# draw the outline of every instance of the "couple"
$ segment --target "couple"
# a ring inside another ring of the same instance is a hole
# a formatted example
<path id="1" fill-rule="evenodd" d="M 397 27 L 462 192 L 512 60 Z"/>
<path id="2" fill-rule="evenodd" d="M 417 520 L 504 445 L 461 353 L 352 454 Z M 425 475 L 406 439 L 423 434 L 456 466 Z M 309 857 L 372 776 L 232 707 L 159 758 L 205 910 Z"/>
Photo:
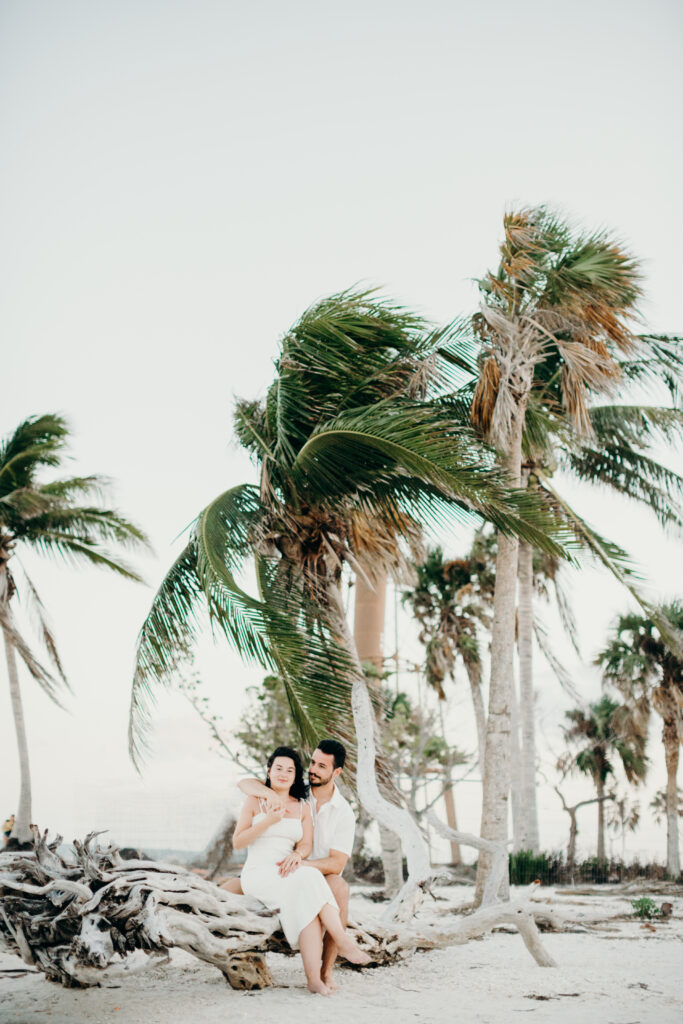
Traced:
<path id="1" fill-rule="evenodd" d="M 229 891 L 254 896 L 273 909 L 278 909 L 282 928 L 291 947 L 300 949 L 309 991 L 327 996 L 333 992 L 332 973 L 337 952 L 353 963 L 364 964 L 371 960 L 344 931 L 348 906 L 348 885 L 340 876 L 352 849 L 355 822 L 351 808 L 334 784 L 344 765 L 346 753 L 342 744 L 333 740 L 322 740 L 312 755 L 309 768 L 310 796 L 299 754 L 290 747 L 278 747 L 268 759 L 265 784 L 256 779 L 243 779 L 238 786 L 247 797 L 234 831 L 233 849 L 249 849 L 240 879 L 232 879 L 222 885 Z"/>

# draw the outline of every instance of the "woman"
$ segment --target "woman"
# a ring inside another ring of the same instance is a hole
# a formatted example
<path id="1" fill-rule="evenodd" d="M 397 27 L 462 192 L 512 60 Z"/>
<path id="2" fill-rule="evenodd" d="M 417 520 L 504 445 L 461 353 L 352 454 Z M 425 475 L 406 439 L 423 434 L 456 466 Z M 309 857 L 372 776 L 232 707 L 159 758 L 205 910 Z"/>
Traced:
<path id="1" fill-rule="evenodd" d="M 310 992 L 329 996 L 332 990 L 320 980 L 323 930 L 330 933 L 342 956 L 354 963 L 365 964 L 371 960 L 344 931 L 335 899 L 321 872 L 305 865 L 305 858 L 310 854 L 313 843 L 313 825 L 301 760 L 297 752 L 290 747 L 278 747 L 268 759 L 266 785 L 288 801 L 278 810 L 268 810 L 256 797 L 247 797 L 233 834 L 233 849 L 248 848 L 247 859 L 241 875 L 243 893 L 256 897 L 272 909 L 278 909 L 282 928 L 291 947 L 300 950 Z"/>

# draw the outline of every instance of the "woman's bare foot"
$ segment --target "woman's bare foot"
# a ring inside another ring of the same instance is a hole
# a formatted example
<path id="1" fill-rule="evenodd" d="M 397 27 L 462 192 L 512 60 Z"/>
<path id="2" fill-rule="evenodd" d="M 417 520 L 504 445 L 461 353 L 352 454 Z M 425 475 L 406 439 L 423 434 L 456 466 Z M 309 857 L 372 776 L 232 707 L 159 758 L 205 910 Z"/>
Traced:
<path id="1" fill-rule="evenodd" d="M 330 996 L 332 993 L 330 988 L 322 980 L 316 981 L 308 982 L 308 988 L 312 993 L 326 996 Z"/>
<path id="2" fill-rule="evenodd" d="M 332 994 L 336 993 L 338 991 L 338 987 L 335 982 L 331 972 L 328 974 L 321 975 L 323 983 L 325 984 Z"/>
<path id="3" fill-rule="evenodd" d="M 371 962 L 371 957 L 360 948 L 354 940 L 346 936 L 343 941 L 338 943 L 338 948 L 339 954 L 352 963 L 360 965 L 365 965 Z"/>

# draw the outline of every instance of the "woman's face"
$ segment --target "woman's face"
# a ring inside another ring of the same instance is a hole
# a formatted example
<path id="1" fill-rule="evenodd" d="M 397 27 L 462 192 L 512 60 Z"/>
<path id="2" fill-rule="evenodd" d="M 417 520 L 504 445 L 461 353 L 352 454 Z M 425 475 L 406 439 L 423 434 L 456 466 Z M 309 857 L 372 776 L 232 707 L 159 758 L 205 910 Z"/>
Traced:
<path id="1" fill-rule="evenodd" d="M 295 780 L 296 773 L 294 761 L 290 758 L 286 757 L 277 757 L 268 772 L 268 776 L 272 789 L 289 791 Z"/>

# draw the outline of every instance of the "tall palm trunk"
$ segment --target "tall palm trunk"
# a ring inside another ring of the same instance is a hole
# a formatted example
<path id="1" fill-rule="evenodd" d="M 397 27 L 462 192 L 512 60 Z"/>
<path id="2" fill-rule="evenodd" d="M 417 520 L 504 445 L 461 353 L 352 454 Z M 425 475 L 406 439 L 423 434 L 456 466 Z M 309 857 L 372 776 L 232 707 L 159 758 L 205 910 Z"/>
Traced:
<path id="1" fill-rule="evenodd" d="M 360 662 L 370 662 L 381 672 L 383 665 L 383 640 L 386 604 L 386 576 L 379 576 L 372 587 L 358 573 L 355 584 L 354 638 Z"/>
<path id="2" fill-rule="evenodd" d="M 521 751 L 519 731 L 519 704 L 515 680 L 513 675 L 511 690 L 511 788 L 510 788 L 514 850 L 516 852 L 525 848 L 522 843 L 523 828 L 522 823 L 521 776 L 520 766 L 521 758 Z"/>
<path id="3" fill-rule="evenodd" d="M 598 826 L 597 849 L 597 858 L 600 862 L 605 860 L 605 841 L 604 792 L 604 780 L 601 774 L 597 774 L 595 779 L 598 798 Z"/>
<path id="4" fill-rule="evenodd" d="M 12 837 L 23 843 L 31 840 L 30 826 L 31 812 L 31 787 L 29 757 L 22 700 L 14 646 L 8 635 L 3 631 L 11 699 L 19 757 L 20 783 L 19 805 L 15 815 Z"/>
<path id="5" fill-rule="evenodd" d="M 452 764 L 449 762 L 445 769 L 446 777 L 444 791 L 444 802 L 448 827 L 454 831 L 457 831 L 457 821 L 454 794 L 454 789 L 452 781 Z M 463 864 L 460 845 L 455 842 L 451 841 L 450 844 L 452 866 L 459 866 Z M 442 702 L 439 702 L 439 713 L 442 739 L 446 744 L 446 733 Z"/>
<path id="6" fill-rule="evenodd" d="M 386 576 L 377 577 L 373 588 L 358 574 L 356 578 L 356 586 L 354 620 L 354 639 L 360 663 L 371 663 L 380 673 L 383 666 L 383 641 L 386 607 Z M 403 860 L 401 844 L 398 836 L 380 824 L 380 843 L 386 895 L 393 896 L 398 892 L 403 884 Z M 379 682 L 371 679 L 368 685 L 380 688 Z"/>
<path id="7" fill-rule="evenodd" d="M 678 879 L 681 871 L 678 828 L 678 809 L 677 776 L 679 761 L 679 738 L 676 720 L 668 717 L 664 722 L 662 738 L 664 744 L 667 776 L 666 799 L 667 839 L 667 872 L 673 879 Z"/>
<path id="8" fill-rule="evenodd" d="M 465 666 L 470 686 L 477 733 L 477 739 L 478 755 L 480 772 L 484 771 L 486 739 L 486 715 L 481 683 L 481 663 L 465 660 Z"/>
<path id="9" fill-rule="evenodd" d="M 499 532 L 498 539 L 491 646 L 491 669 L 484 769 L 481 832 L 482 839 L 506 842 L 508 835 L 508 804 L 511 780 L 510 747 L 511 686 L 514 663 L 515 624 L 518 545 L 517 537 L 506 536 Z M 524 407 L 518 405 L 511 426 L 511 436 L 504 463 L 509 482 L 514 486 L 520 486 L 522 438 L 524 416 Z M 490 867 L 490 858 L 483 854 L 479 856 L 475 897 L 475 906 L 481 902 L 486 877 Z M 507 893 L 510 885 L 506 877 L 502 889 Z"/>
<path id="10" fill-rule="evenodd" d="M 520 787 L 521 805 L 521 828 L 518 840 L 520 849 L 530 850 L 537 854 L 539 850 L 539 837 L 536 778 L 535 718 L 532 660 L 533 636 L 533 547 L 529 544 L 520 540 L 518 558 L 518 580 L 519 584 L 518 607 L 519 703 L 521 731 Z"/>

